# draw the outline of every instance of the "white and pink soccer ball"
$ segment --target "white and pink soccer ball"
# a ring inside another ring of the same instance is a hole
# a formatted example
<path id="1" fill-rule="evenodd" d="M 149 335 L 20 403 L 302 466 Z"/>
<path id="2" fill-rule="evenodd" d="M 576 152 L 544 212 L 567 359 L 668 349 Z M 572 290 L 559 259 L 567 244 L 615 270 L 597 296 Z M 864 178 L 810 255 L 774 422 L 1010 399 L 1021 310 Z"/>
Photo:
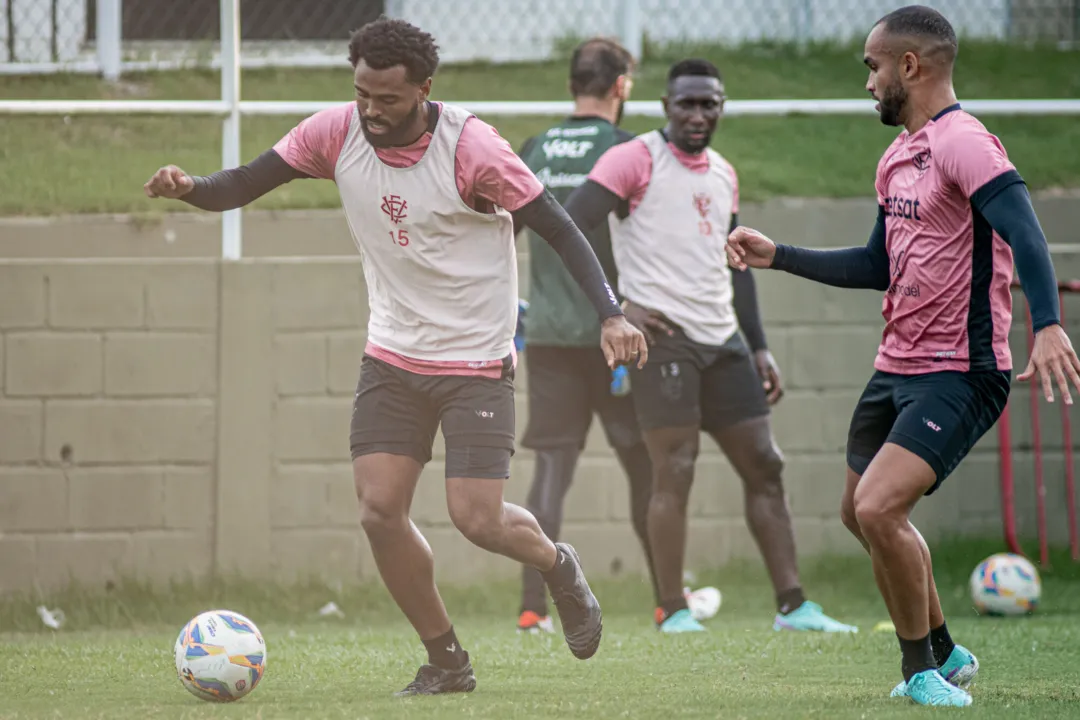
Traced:
<path id="1" fill-rule="evenodd" d="M 684 587 L 684 596 L 692 617 L 699 622 L 713 618 L 718 612 L 722 603 L 722 595 L 718 588 L 708 586 L 693 590 Z"/>
<path id="2" fill-rule="evenodd" d="M 1039 573 L 1032 563 L 1020 555 L 1009 553 L 997 553 L 983 560 L 974 570 L 970 578 L 970 593 L 975 608 L 982 615 L 1003 615 L 1007 616 L 1029 614 L 1035 611 L 1041 598 L 1041 581 Z"/>
<path id="3" fill-rule="evenodd" d="M 226 610 L 214 610 L 200 614 L 188 622 L 181 631 L 174 646 L 176 670 L 180 681 L 187 690 L 200 699 L 212 702 L 232 702 L 249 694 L 264 676 L 267 658 L 265 644 L 262 634 L 251 620 L 238 613 Z"/>

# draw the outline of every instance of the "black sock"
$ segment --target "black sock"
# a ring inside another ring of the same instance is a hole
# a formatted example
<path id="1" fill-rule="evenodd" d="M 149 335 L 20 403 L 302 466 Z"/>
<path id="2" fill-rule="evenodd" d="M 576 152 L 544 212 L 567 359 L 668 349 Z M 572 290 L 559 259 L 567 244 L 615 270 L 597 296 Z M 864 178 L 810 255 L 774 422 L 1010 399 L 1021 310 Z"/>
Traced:
<path id="1" fill-rule="evenodd" d="M 454 670 L 462 667 L 469 661 L 469 657 L 458 642 L 453 626 L 448 632 L 434 639 L 423 641 L 428 653 L 429 664 L 442 668 Z"/>
<path id="2" fill-rule="evenodd" d="M 677 612 L 688 608 L 687 602 L 684 596 L 680 595 L 678 598 L 662 602 L 660 606 L 665 619 Z"/>
<path id="3" fill-rule="evenodd" d="M 573 583 L 576 576 L 575 567 L 571 557 L 560 548 L 556 546 L 557 555 L 555 565 L 550 570 L 541 572 L 542 576 L 549 587 L 564 587 Z"/>
<path id="4" fill-rule="evenodd" d="M 793 611 L 802 605 L 806 599 L 801 587 L 795 587 L 795 588 L 785 591 L 777 595 L 777 607 L 780 614 L 785 615 Z"/>
<path id="5" fill-rule="evenodd" d="M 939 667 L 934 659 L 934 655 L 931 645 L 929 634 L 919 640 L 905 640 L 897 635 L 902 652 L 902 670 L 905 682 L 909 681 L 915 674 Z"/>
<path id="6" fill-rule="evenodd" d="M 955 645 L 944 622 L 939 628 L 931 628 L 930 635 L 930 640 L 935 660 L 939 668 L 943 666 L 951 654 Z"/>

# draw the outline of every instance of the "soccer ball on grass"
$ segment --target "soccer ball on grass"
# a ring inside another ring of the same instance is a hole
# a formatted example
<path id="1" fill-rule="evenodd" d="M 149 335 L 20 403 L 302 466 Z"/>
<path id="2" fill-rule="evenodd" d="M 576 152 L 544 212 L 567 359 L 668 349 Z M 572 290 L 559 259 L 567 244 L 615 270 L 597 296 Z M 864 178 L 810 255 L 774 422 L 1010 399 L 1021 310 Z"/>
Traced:
<path id="1" fill-rule="evenodd" d="M 174 649 L 177 674 L 184 687 L 198 698 L 213 702 L 232 702 L 250 693 L 260 681 L 265 671 L 267 658 L 265 643 L 261 633 L 252 621 L 237 613 L 226 610 L 215 610 L 201 613 L 186 624 L 177 638 Z"/>
<path id="2" fill-rule="evenodd" d="M 976 610 L 982 615 L 1022 615 L 1034 612 L 1041 598 L 1041 581 L 1038 571 L 1030 561 L 1020 555 L 1009 553 L 997 553 L 983 560 L 975 569 L 970 578 L 970 592 Z"/>

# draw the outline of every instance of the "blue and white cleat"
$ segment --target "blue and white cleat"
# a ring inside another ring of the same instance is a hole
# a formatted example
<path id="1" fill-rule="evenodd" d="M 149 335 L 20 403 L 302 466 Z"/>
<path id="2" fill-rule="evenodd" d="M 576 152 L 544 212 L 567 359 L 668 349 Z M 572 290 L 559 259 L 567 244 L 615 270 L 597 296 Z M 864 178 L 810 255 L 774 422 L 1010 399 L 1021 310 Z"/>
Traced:
<path id="1" fill-rule="evenodd" d="M 786 630 L 837 633 L 858 633 L 858 627 L 844 624 L 824 614 L 820 605 L 810 601 L 805 601 L 802 605 L 786 615 L 776 614 L 774 621 L 773 629 L 777 631 Z"/>
<path id="2" fill-rule="evenodd" d="M 658 628 L 661 632 L 670 633 L 703 632 L 707 629 L 702 624 L 693 618 L 689 609 L 683 609 L 674 613 L 663 621 Z"/>
<path id="3" fill-rule="evenodd" d="M 979 670 L 979 664 L 977 658 L 968 650 L 962 646 L 956 645 L 947 660 L 939 670 L 940 674 L 950 683 L 965 690 L 970 686 Z"/>
<path id="4" fill-rule="evenodd" d="M 972 697 L 968 692 L 951 684 L 942 676 L 938 670 L 927 670 L 914 675 L 906 685 L 905 694 L 917 704 L 927 706 L 966 707 L 972 705 Z"/>
<path id="5" fill-rule="evenodd" d="M 962 646 L 956 645 L 945 663 L 939 669 L 939 673 L 951 684 L 965 690 L 969 688 L 979 670 L 979 664 L 977 658 L 968 650 Z M 891 692 L 890 697 L 907 697 L 906 683 L 902 681 Z"/>

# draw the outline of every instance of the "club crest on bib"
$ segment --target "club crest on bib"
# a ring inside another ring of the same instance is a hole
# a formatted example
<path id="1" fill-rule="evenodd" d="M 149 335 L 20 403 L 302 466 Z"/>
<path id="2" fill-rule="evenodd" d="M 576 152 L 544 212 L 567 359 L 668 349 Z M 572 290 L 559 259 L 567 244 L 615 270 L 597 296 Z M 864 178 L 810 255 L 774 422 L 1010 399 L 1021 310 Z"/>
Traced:
<path id="1" fill-rule="evenodd" d="M 699 222 L 699 230 L 702 235 L 712 235 L 712 226 L 708 219 L 709 212 L 711 208 L 712 200 L 711 196 L 707 193 L 693 193 L 693 200 L 694 205 L 702 219 Z"/>
<path id="2" fill-rule="evenodd" d="M 398 195 L 382 196 L 382 202 L 381 209 L 389 218 L 395 224 L 400 224 L 402 220 L 406 219 L 408 206 L 406 201 Z"/>
<path id="3" fill-rule="evenodd" d="M 711 196 L 707 193 L 693 193 L 693 202 L 697 210 L 703 219 L 707 218 L 711 205 Z"/>

